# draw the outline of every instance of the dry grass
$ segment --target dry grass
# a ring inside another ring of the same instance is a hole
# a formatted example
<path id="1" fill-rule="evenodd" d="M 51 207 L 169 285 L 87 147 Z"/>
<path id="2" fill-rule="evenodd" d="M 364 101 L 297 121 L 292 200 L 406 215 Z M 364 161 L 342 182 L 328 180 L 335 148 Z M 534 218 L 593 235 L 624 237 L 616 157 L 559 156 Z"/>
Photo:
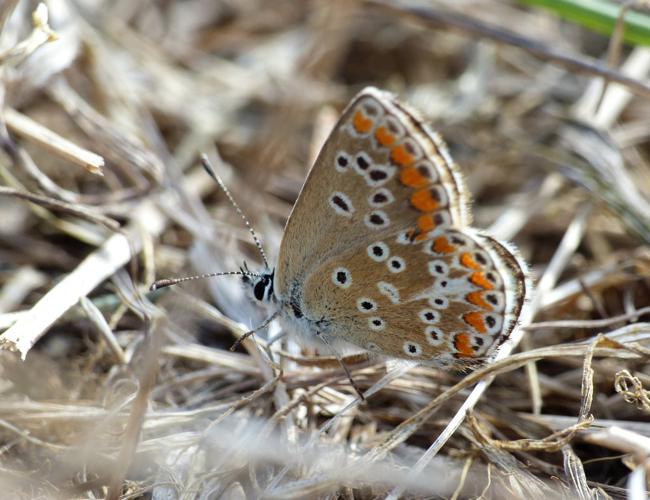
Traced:
<path id="1" fill-rule="evenodd" d="M 513 3 L 482 0 L 441 2 L 412 11 L 374 1 L 273 1 L 101 2 L 50 0 L 49 11 L 25 0 L 0 2 L 0 214 L 0 338 L 6 350 L 0 351 L 0 490 L 22 498 L 329 498 L 426 497 L 624 498 L 628 489 L 642 495 L 650 466 L 649 371 L 650 241 L 649 92 L 649 50 L 624 48 L 620 60 L 606 66 L 608 39 Z M 246 230 L 230 204 L 197 163 L 201 151 L 210 156 L 275 259 L 283 225 L 316 152 L 346 101 L 367 83 L 393 91 L 419 109 L 445 137 L 473 192 L 476 224 L 516 243 L 535 272 L 534 316 L 515 352 L 467 376 L 397 363 L 353 363 L 353 378 L 370 396 L 360 405 L 341 368 L 331 359 L 300 351 L 290 337 L 269 346 L 265 339 L 278 333 L 277 325 L 233 353 L 228 350 L 234 339 L 266 317 L 245 295 L 235 278 L 221 278 L 148 293 L 155 278 L 237 269 L 245 258 L 253 267 L 259 260 Z"/>

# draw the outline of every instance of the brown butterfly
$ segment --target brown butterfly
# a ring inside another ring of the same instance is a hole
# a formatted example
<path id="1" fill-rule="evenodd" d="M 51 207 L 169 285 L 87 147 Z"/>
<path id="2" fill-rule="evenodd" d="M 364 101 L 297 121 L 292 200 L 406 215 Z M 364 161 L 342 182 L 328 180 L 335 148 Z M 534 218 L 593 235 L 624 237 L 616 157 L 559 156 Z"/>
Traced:
<path id="1" fill-rule="evenodd" d="M 243 273 L 257 300 L 271 304 L 287 329 L 308 339 L 319 337 L 331 346 L 352 345 L 386 356 L 416 360 L 426 364 L 461 366 L 473 360 L 487 358 L 512 333 L 530 290 L 526 277 L 526 265 L 511 246 L 471 227 L 467 189 L 442 140 L 389 93 L 367 87 L 352 100 L 335 126 L 311 170 L 286 225 L 276 269 L 265 268 L 261 274 Z"/>

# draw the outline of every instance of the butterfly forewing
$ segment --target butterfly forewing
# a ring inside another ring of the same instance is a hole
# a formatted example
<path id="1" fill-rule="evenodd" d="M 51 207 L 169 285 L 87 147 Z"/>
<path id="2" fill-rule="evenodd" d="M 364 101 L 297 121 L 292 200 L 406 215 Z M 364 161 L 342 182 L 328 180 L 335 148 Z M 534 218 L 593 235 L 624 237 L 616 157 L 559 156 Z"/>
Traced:
<path id="1" fill-rule="evenodd" d="M 319 326 L 330 339 L 345 341 L 382 354 L 433 362 L 484 357 L 510 334 L 519 315 L 526 293 L 523 266 L 508 247 L 469 228 L 469 210 L 461 177 L 441 139 L 424 127 L 419 120 L 388 94 L 367 88 L 352 101 L 335 127 L 311 171 L 285 230 L 276 276 L 276 296 Z"/>
<path id="2" fill-rule="evenodd" d="M 325 260 L 364 240 L 367 234 L 402 228 L 404 238 L 421 239 L 435 227 L 465 225 L 468 213 L 461 178 L 442 142 L 435 134 L 427 133 L 420 121 L 388 94 L 369 87 L 360 93 L 346 109 L 325 144 L 308 176 L 285 229 L 276 274 L 276 290 L 279 296 L 287 295 L 290 283 L 308 273 Z"/>

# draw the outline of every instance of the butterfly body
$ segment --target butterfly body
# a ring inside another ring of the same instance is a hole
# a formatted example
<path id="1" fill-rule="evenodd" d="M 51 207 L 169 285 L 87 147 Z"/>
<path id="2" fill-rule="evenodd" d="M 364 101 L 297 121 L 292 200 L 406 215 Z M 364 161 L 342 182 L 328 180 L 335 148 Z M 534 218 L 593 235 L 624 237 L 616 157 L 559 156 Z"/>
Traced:
<path id="1" fill-rule="evenodd" d="M 512 333 L 528 292 L 524 264 L 510 246 L 469 227 L 470 213 L 463 178 L 451 159 L 442 140 L 391 95 L 369 87 L 356 96 L 343 113 L 312 168 L 286 225 L 276 269 L 251 282 L 257 299 L 273 303 L 286 327 L 309 340 L 321 336 L 330 344 L 351 345 L 386 356 L 411 359 L 430 364 L 452 364 L 487 357 Z"/>

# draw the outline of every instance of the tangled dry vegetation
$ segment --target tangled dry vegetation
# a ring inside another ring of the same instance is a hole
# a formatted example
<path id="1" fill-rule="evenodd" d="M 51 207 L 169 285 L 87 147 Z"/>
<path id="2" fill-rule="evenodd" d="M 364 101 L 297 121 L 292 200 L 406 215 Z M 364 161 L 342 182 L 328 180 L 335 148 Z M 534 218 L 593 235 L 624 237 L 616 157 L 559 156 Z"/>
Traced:
<path id="1" fill-rule="evenodd" d="M 648 347 L 650 300 L 650 175 L 648 160 L 650 101 L 648 49 L 612 45 L 609 39 L 515 3 L 483 0 L 422 3 L 418 10 L 374 1 L 263 1 L 105 2 L 50 0 L 43 6 L 23 0 L 0 2 L 0 142 L 0 328 L 4 350 L 0 351 L 0 490 L 21 498 L 367 498 L 408 496 L 455 498 L 616 498 L 645 493 L 650 449 Z M 516 243 L 534 271 L 536 285 L 531 322 L 515 336 L 522 340 L 512 354 L 468 376 L 396 363 L 366 362 L 352 366 L 354 381 L 371 395 L 360 405 L 340 367 L 330 358 L 299 350 L 290 337 L 268 345 L 277 325 L 236 352 L 227 350 L 236 337 L 265 318 L 233 278 L 220 278 L 149 292 L 155 278 L 237 269 L 244 259 L 254 266 L 259 259 L 239 216 L 197 163 L 200 152 L 209 154 L 274 258 L 283 226 L 311 162 L 339 112 L 352 95 L 368 84 L 391 90 L 420 110 L 447 140 L 473 194 L 476 225 Z"/>

